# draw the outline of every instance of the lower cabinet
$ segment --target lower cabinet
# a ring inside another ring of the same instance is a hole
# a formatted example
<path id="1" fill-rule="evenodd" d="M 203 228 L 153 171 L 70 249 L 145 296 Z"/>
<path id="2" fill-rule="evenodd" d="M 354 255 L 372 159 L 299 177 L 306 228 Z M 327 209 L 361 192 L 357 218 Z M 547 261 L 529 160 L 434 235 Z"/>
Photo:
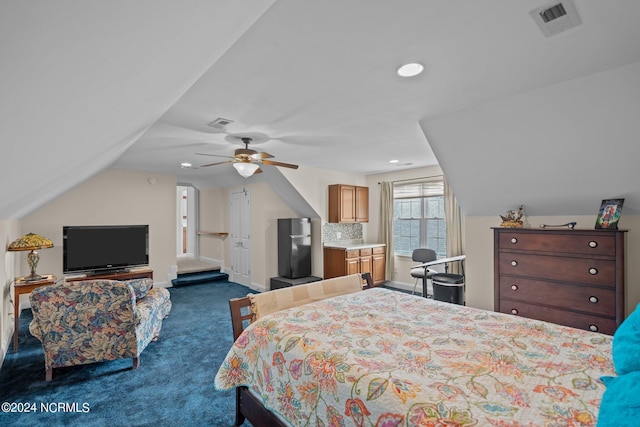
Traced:
<path id="1" fill-rule="evenodd" d="M 373 247 L 372 264 L 372 276 L 375 284 L 381 284 L 385 282 L 386 270 L 386 247 Z"/>
<path id="2" fill-rule="evenodd" d="M 324 279 L 347 275 L 364 273 L 369 272 L 372 277 L 374 285 L 381 285 L 385 280 L 385 270 L 386 260 L 385 247 L 373 247 L 367 248 L 349 250 L 338 248 L 324 248 Z"/>

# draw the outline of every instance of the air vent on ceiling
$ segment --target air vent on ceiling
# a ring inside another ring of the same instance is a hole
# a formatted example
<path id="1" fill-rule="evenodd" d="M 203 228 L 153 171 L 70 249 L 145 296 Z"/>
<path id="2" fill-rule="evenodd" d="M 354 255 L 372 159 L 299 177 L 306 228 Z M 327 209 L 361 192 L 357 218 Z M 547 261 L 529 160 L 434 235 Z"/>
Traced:
<path id="1" fill-rule="evenodd" d="M 234 122 L 232 120 L 221 118 L 217 118 L 217 119 L 207 124 L 207 126 L 219 129 L 223 129 L 228 125 Z"/>
<path id="2" fill-rule="evenodd" d="M 576 8 L 572 0 L 563 0 L 560 2 L 555 2 L 533 10 L 529 13 L 538 25 L 546 37 L 552 36 L 581 24 L 581 20 Z"/>

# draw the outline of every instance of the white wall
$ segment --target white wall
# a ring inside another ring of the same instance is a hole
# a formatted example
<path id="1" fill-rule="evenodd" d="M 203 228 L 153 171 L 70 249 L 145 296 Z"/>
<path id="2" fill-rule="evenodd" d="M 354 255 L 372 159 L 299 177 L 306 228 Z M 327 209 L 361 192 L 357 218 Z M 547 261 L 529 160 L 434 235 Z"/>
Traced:
<path id="1" fill-rule="evenodd" d="M 207 189 L 199 190 L 199 225 L 198 230 L 205 232 L 229 232 L 229 193 L 226 189 L 218 188 Z M 226 266 L 225 249 L 225 242 L 230 239 L 227 237 L 212 235 L 201 235 L 197 237 L 198 241 L 198 252 L 201 259 L 212 262 L 218 263 L 222 267 Z"/>
<path id="2" fill-rule="evenodd" d="M 7 252 L 6 249 L 11 242 L 21 236 L 19 229 L 19 220 L 0 220 L 0 236 L 1 248 L 0 250 L 3 254 L 3 259 L 0 265 L 0 290 L 1 294 L 0 303 L 0 363 L 3 361 L 10 345 L 12 345 L 12 335 L 14 327 L 13 284 L 14 279 L 18 274 L 21 258 L 26 252 Z"/>
<path id="3" fill-rule="evenodd" d="M 77 186 L 22 219 L 20 226 L 22 233 L 32 232 L 40 234 L 52 240 L 55 248 L 41 250 L 38 273 L 55 274 L 59 279 L 63 277 L 62 242 L 62 226 L 67 225 L 106 225 L 129 224 L 149 224 L 150 229 L 149 244 L 149 253 L 150 266 L 154 271 L 154 281 L 159 282 L 167 282 L 171 267 L 176 261 L 176 179 L 174 175 L 108 169 Z M 22 263 L 21 275 L 28 273 L 26 263 Z"/>
<path id="4" fill-rule="evenodd" d="M 640 175 L 638 166 L 640 123 L 640 62 L 511 96 L 439 117 L 421 121 L 421 126 L 445 174 L 458 195 L 461 206 L 467 214 L 482 216 L 502 213 L 517 204 L 524 204 L 532 215 L 588 215 L 599 207 L 600 200 L 608 198 L 625 198 L 625 213 L 640 214 Z"/>
<path id="5" fill-rule="evenodd" d="M 264 284 L 266 290 L 270 289 L 270 278 L 278 276 L 278 251 L 277 218 L 293 218 L 298 217 L 271 189 L 265 182 L 251 186 L 251 204 L 252 208 L 251 219 L 252 253 L 252 279 L 254 283 Z"/>

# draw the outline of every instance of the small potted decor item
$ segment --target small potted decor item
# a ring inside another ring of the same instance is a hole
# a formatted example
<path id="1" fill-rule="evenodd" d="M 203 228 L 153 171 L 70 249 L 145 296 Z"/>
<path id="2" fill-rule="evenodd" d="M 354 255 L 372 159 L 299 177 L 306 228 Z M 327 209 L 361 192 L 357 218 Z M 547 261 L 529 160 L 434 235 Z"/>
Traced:
<path id="1" fill-rule="evenodd" d="M 617 225 L 620 217 L 624 199 L 606 199 L 602 201 L 595 225 L 595 229 L 618 229 Z"/>
<path id="2" fill-rule="evenodd" d="M 523 227 L 523 206 L 521 205 L 518 210 L 519 211 L 511 210 L 507 211 L 506 215 L 500 215 L 502 220 L 501 227 L 515 228 L 519 228 Z"/>

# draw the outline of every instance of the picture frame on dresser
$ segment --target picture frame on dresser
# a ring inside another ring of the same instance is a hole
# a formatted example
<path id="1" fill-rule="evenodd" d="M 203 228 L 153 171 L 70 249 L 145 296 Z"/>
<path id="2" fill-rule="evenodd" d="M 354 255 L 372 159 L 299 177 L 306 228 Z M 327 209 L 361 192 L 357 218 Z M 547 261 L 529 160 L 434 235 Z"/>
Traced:
<path id="1" fill-rule="evenodd" d="M 601 203 L 595 226 L 595 229 L 617 229 L 624 201 L 624 199 L 604 199 Z"/>

